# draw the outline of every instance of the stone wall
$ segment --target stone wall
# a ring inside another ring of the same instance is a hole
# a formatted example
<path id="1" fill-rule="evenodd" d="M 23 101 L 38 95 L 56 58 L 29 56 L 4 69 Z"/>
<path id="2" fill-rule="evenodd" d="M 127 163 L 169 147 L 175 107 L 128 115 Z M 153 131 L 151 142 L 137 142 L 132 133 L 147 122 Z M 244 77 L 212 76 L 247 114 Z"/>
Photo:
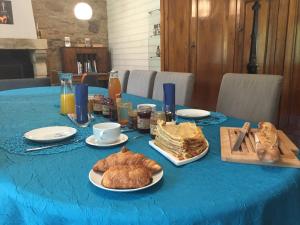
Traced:
<path id="1" fill-rule="evenodd" d="M 75 18 L 73 11 L 74 7 L 80 0 L 64 0 L 60 1 L 46 0 L 32 0 L 32 4 L 35 21 L 38 25 L 41 32 L 41 38 L 48 40 L 48 74 L 52 74 L 54 71 L 58 71 L 62 69 L 61 62 L 60 47 L 64 47 L 64 37 L 67 36 L 71 37 L 72 45 L 79 43 L 84 43 L 84 38 L 89 37 L 92 41 L 92 43 L 102 44 L 106 47 L 108 45 L 106 4 L 106 0 L 86 0 L 87 3 L 90 4 L 93 10 L 93 18 L 89 21 L 81 21 Z M 57 78 L 53 77 L 53 82 L 57 83 Z"/>

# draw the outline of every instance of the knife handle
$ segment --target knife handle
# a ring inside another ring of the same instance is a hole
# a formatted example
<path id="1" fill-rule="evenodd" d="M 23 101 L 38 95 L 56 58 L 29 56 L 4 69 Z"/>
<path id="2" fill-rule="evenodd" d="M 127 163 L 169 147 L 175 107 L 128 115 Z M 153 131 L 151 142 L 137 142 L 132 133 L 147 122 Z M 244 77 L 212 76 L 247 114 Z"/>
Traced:
<path id="1" fill-rule="evenodd" d="M 247 134 L 249 131 L 251 127 L 250 123 L 249 122 L 245 122 L 242 128 L 241 127 L 241 132 L 244 132 L 242 133 Z"/>

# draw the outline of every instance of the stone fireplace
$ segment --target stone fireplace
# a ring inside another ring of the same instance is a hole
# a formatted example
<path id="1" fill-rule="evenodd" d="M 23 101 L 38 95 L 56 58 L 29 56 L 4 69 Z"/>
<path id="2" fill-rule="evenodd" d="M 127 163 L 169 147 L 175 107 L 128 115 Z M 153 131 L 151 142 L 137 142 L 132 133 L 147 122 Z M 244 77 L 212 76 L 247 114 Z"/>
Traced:
<path id="1" fill-rule="evenodd" d="M 0 57 L 0 74 L 1 76 L 1 69 L 3 70 L 2 74 L 6 72 L 12 74 L 11 78 L 23 78 L 30 77 L 29 72 L 33 73 L 31 77 L 37 78 L 46 77 L 47 75 L 47 50 L 48 48 L 46 39 L 22 39 L 4 38 L 0 38 Z M 7 61 L 9 60 L 5 57 L 9 57 L 14 60 Z M 29 66 L 30 62 L 32 65 L 32 69 L 30 70 Z M 8 76 L 1 79 L 10 79 Z M 23 75 L 16 76 L 23 73 Z M 26 60 L 26 55 L 28 57 Z M 22 58 L 24 56 L 22 63 Z M 15 65 L 12 64 L 15 63 Z"/>

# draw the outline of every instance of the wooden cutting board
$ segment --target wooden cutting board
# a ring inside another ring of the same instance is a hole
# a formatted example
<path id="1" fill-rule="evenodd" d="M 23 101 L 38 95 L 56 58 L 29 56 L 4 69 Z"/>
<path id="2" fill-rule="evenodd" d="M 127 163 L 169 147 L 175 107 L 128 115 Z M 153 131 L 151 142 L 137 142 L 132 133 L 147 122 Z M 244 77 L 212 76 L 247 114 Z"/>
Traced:
<path id="1" fill-rule="evenodd" d="M 254 135 L 257 129 L 251 129 L 249 133 L 245 137 L 243 142 L 240 147 L 239 151 L 233 151 L 232 147 L 239 133 L 239 128 L 229 127 L 220 127 L 221 147 L 221 157 L 223 161 L 228 161 L 233 162 L 253 164 L 266 165 L 288 167 L 300 168 L 300 161 L 297 156 L 299 150 L 291 140 L 285 135 L 283 131 L 279 130 L 278 131 L 279 145 L 279 149 L 281 154 L 280 161 L 273 163 L 268 163 L 260 161 L 257 156 L 255 148 L 255 139 Z"/>

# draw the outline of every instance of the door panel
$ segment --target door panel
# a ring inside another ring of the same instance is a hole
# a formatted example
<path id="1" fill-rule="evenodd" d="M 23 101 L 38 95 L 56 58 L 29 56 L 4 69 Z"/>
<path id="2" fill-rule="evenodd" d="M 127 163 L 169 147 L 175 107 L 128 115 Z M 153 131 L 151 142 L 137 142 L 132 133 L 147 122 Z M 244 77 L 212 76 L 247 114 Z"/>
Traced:
<path id="1" fill-rule="evenodd" d="M 161 0 L 161 11 L 163 20 L 162 21 L 163 24 L 162 27 L 164 35 L 161 45 L 164 52 L 162 56 L 162 71 L 190 72 L 190 41 L 192 5 L 192 0 Z"/>
<path id="2" fill-rule="evenodd" d="M 198 23 L 197 30 L 198 28 L 197 39 L 197 69 L 196 80 L 193 98 L 193 106 L 211 110 L 215 109 L 220 85 L 223 74 L 233 70 L 234 49 L 235 29 L 235 20 L 236 12 L 235 10 L 236 0 L 226 0 L 222 1 L 216 0 L 198 0 Z"/>

